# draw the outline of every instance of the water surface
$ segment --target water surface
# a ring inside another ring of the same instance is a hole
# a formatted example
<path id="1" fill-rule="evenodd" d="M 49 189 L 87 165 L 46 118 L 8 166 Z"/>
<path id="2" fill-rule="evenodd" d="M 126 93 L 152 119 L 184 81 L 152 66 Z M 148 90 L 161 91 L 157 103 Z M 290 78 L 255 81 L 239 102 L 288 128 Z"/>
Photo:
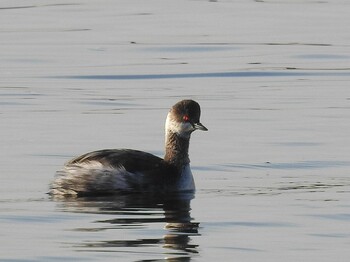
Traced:
<path id="1" fill-rule="evenodd" d="M 344 29 L 349 23 L 349 6 L 347 1 L 153 1 L 98 1 L 80 2 L 72 0 L 63 4 L 58 2 L 48 4 L 31 1 L 3 1 L 0 5 L 0 77 L 0 119 L 1 123 L 0 156 L 0 261 L 295 261 L 348 261 L 350 237 L 350 159 L 349 33 Z M 196 99 L 202 106 L 202 122 L 210 131 L 192 135 L 190 155 L 198 192 L 193 195 L 122 195 L 106 198 L 51 199 L 45 194 L 56 170 L 60 169 L 65 161 L 79 154 L 103 148 L 135 148 L 163 156 L 164 121 L 169 107 L 182 98 Z"/>

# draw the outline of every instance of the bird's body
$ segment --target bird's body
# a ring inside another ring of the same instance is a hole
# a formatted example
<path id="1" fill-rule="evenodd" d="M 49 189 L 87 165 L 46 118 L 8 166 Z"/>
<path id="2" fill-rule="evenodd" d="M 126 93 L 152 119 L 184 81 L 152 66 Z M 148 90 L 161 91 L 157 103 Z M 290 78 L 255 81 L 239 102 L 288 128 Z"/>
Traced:
<path id="1" fill-rule="evenodd" d="M 107 149 L 91 152 L 77 157 L 67 162 L 63 169 L 57 172 L 56 178 L 51 185 L 50 194 L 55 195 L 98 195 L 113 194 L 119 192 L 168 192 L 191 191 L 195 189 L 194 182 L 189 163 L 188 151 L 190 135 L 195 129 L 204 130 L 208 130 L 199 122 L 200 110 L 199 104 L 192 100 L 183 100 L 174 105 L 168 114 L 166 122 L 165 157 L 163 159 L 147 152 L 129 149 Z"/>

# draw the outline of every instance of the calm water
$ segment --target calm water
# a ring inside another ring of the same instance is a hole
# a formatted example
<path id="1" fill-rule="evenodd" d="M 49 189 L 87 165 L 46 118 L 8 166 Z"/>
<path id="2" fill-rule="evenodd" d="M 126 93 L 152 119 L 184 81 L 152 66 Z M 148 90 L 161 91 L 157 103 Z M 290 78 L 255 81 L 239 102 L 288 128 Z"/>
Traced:
<path id="1" fill-rule="evenodd" d="M 346 28 L 350 22 L 348 1 L 245 1 L 106 1 L 12 1 L 0 2 L 0 119 L 1 123 L 0 156 L 0 261 L 276 261 L 347 261 L 350 255 L 350 121 L 350 34 Z M 145 150 L 161 156 L 163 152 L 164 122 L 169 107 L 183 97 L 198 100 L 202 107 L 202 123 L 209 128 L 209 132 L 199 132 L 192 135 L 190 153 L 197 189 L 196 195 L 128 195 L 109 198 L 51 199 L 45 194 L 56 170 L 73 156 L 96 149 L 125 147 Z"/>

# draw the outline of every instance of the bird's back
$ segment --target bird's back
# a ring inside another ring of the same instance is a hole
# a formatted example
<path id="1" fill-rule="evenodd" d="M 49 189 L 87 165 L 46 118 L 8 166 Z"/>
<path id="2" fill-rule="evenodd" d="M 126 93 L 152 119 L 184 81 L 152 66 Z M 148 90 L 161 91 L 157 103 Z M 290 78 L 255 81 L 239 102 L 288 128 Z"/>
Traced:
<path id="1" fill-rule="evenodd" d="M 162 165 L 164 165 L 164 160 L 161 158 L 149 153 L 137 150 L 127 149 L 105 149 L 103 150 L 93 151 L 74 158 L 65 164 L 65 166 L 87 164 L 93 162 L 100 162 L 103 166 L 116 168 L 123 167 L 128 171 L 131 172 L 150 171 L 161 168 Z"/>

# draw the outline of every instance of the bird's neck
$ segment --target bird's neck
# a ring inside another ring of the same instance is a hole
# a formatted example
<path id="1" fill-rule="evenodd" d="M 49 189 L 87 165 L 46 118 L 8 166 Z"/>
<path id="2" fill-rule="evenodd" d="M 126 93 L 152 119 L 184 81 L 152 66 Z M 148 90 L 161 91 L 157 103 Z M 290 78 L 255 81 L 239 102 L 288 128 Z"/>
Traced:
<path id="1" fill-rule="evenodd" d="M 190 163 L 188 152 L 189 146 L 189 137 L 181 137 L 177 134 L 171 131 L 167 130 L 166 132 L 165 145 L 165 155 L 164 159 L 166 162 L 176 166 L 178 169 L 182 169 L 185 166 Z"/>

